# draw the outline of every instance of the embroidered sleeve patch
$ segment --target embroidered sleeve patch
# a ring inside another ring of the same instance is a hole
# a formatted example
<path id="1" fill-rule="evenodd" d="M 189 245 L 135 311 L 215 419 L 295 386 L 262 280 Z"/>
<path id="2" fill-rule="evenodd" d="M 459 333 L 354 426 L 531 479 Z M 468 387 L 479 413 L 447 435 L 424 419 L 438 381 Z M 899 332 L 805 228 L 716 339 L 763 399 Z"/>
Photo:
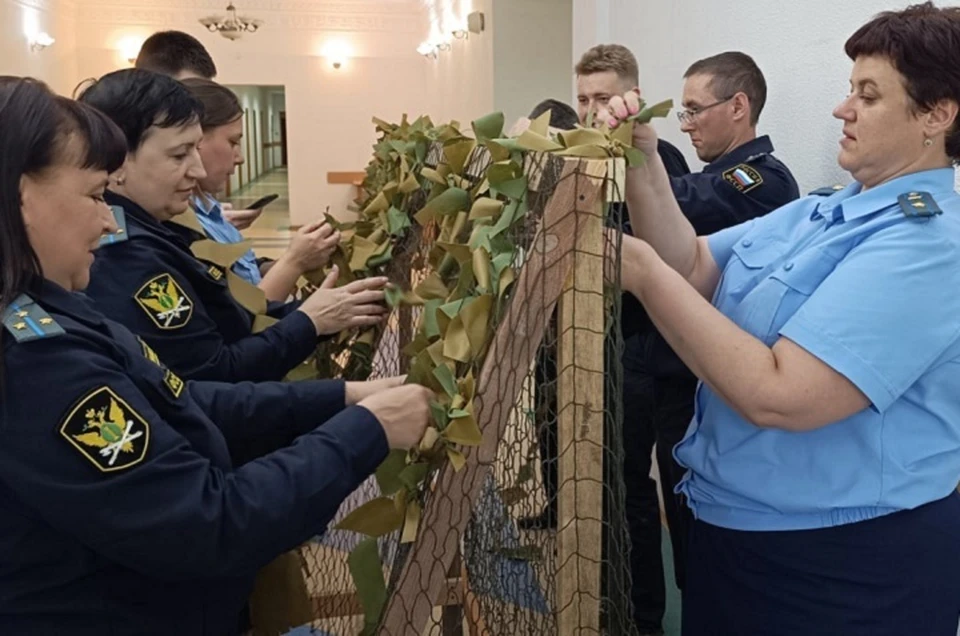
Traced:
<path id="1" fill-rule="evenodd" d="M 170 274 L 163 274 L 148 281 L 135 295 L 136 301 L 156 325 L 159 329 L 170 330 L 178 329 L 187 324 L 192 314 L 193 302 L 183 291 Z"/>
<path id="2" fill-rule="evenodd" d="M 159 357 L 145 341 L 137 335 L 137 339 L 141 345 L 143 351 L 144 357 L 150 361 L 158 366 L 162 366 Z"/>
<path id="3" fill-rule="evenodd" d="M 224 275 L 224 270 L 216 265 L 211 264 L 208 268 L 208 273 L 214 281 L 219 281 L 223 279 Z"/>
<path id="4" fill-rule="evenodd" d="M 60 433 L 69 443 L 102 472 L 114 472 L 129 468 L 141 462 L 145 456 L 149 442 L 149 424 L 108 387 L 104 386 L 85 396 L 65 419 L 60 428 Z"/>
<path id="5" fill-rule="evenodd" d="M 184 384 L 181 378 L 168 369 L 165 369 L 164 378 L 164 382 L 175 398 L 179 398 L 183 390 Z"/>
<path id="6" fill-rule="evenodd" d="M 763 179 L 759 172 L 747 164 L 740 164 L 723 172 L 723 178 L 740 192 L 745 193 L 754 189 L 763 183 Z"/>

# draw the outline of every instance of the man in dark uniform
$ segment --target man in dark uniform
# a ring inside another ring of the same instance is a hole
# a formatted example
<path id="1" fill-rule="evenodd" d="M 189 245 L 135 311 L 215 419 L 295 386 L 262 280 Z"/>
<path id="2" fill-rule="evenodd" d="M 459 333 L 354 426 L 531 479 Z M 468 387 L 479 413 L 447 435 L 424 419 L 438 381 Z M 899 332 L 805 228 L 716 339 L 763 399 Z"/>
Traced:
<path id="1" fill-rule="evenodd" d="M 655 481 L 650 477 L 652 448 L 656 445 L 661 487 L 673 548 L 676 584 L 682 590 L 685 565 L 685 539 L 690 511 L 674 489 L 684 473 L 672 456 L 673 447 L 682 439 L 693 416 L 696 379 L 659 334 L 636 299 L 625 298 L 624 407 L 625 484 L 631 545 L 632 598 L 635 620 L 641 634 L 660 634 L 665 604 L 665 589 L 661 548 L 661 520 Z M 684 75 L 682 109 L 678 113 L 682 130 L 689 135 L 699 158 L 707 164 L 701 172 L 671 177 L 671 185 L 679 206 L 699 235 L 706 235 L 772 211 L 799 196 L 798 186 L 788 168 L 772 155 L 773 146 L 768 136 L 756 137 L 756 125 L 766 99 L 766 81 L 752 58 L 740 52 L 727 52 L 695 62 Z"/>
<path id="2" fill-rule="evenodd" d="M 584 53 L 575 68 L 578 98 L 577 115 L 580 125 L 586 125 L 592 114 L 605 107 L 611 97 L 630 91 L 639 91 L 639 67 L 636 59 L 630 50 L 621 45 L 605 44 L 595 46 Z M 556 371 L 555 336 L 538 352 L 536 415 L 538 438 L 541 455 L 541 471 L 547 502 L 542 512 L 536 516 L 519 519 L 518 526 L 522 529 L 543 529 L 556 527 L 557 478 Z M 658 143 L 658 152 L 669 174 L 674 177 L 689 174 L 690 170 L 683 155 L 675 146 L 661 139 Z M 565 111 L 569 106 L 548 100 L 537 106 L 530 115 L 531 120 L 546 110 L 551 110 L 551 126 L 563 129 L 574 128 L 577 123 L 568 118 Z M 636 322 L 624 314 L 623 323 Z M 635 303 L 630 311 L 635 314 L 639 305 Z M 633 297 L 626 293 L 624 303 Z"/>

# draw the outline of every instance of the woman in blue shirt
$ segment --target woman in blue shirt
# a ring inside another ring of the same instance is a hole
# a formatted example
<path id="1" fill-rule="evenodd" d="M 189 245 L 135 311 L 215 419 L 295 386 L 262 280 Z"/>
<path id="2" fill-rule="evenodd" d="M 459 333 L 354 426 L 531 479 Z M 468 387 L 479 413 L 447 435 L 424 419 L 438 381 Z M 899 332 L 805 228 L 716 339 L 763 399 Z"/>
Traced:
<path id="1" fill-rule="evenodd" d="M 223 208 L 217 197 L 236 167 L 244 163 L 241 145 L 243 134 L 243 109 L 235 94 L 228 88 L 210 80 L 191 78 L 181 81 L 204 107 L 200 121 L 204 136 L 198 149 L 207 176 L 199 180 L 198 190 L 191 203 L 204 230 L 212 240 L 223 243 L 238 243 L 244 241 L 240 231 L 223 216 Z M 269 300 L 284 302 L 294 290 L 296 283 L 304 273 L 324 266 L 338 243 L 341 236 L 329 225 L 322 220 L 302 227 L 292 235 L 289 249 L 262 274 L 253 251 L 249 249 L 234 265 L 234 271 L 243 278 L 263 290 Z"/>
<path id="2" fill-rule="evenodd" d="M 635 238 L 624 237 L 623 285 L 641 300 L 665 339 L 700 379 L 694 419 L 674 455 L 689 471 L 680 486 L 697 520 L 691 532 L 683 615 L 684 634 L 888 636 L 914 635 L 955 636 L 960 610 L 960 362 L 960 199 L 953 189 L 954 165 L 960 157 L 957 117 L 960 92 L 960 9 L 925 4 L 877 16 L 846 41 L 846 53 L 854 61 L 849 94 L 833 113 L 843 123 L 838 162 L 855 181 L 832 196 L 803 198 L 759 219 L 699 239 L 678 209 L 655 149 L 656 135 L 650 126 L 636 126 L 633 143 L 648 155 L 647 165 L 630 170 L 626 190 Z M 614 125 L 639 108 L 635 96 L 612 99 L 607 117 Z"/>

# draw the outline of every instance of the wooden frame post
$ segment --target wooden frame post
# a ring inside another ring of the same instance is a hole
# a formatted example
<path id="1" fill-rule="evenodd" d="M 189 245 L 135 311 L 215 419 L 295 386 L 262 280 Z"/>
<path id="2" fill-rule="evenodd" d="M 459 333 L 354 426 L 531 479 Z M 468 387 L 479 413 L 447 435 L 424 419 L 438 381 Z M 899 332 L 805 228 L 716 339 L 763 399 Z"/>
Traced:
<path id="1" fill-rule="evenodd" d="M 600 621 L 603 509 L 604 409 L 604 348 L 605 332 L 603 199 L 597 199 L 590 214 L 579 217 L 577 231 L 579 238 L 573 266 L 559 306 L 558 389 L 557 397 L 558 427 L 558 499 L 557 584 L 556 604 L 558 636 L 600 634 Z"/>

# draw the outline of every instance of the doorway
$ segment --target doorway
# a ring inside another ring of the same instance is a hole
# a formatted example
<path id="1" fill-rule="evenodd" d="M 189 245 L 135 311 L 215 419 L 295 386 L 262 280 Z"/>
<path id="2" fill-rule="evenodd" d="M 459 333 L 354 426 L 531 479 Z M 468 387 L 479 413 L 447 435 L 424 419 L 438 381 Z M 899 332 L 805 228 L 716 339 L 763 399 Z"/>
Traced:
<path id="1" fill-rule="evenodd" d="M 227 85 L 238 96 L 243 112 L 243 126 L 244 136 L 241 142 L 245 161 L 230 178 L 225 191 L 225 199 L 236 209 L 243 209 L 264 196 L 277 195 L 265 208 L 253 225 L 242 231 L 245 237 L 252 240 L 257 255 L 275 258 L 282 253 L 289 241 L 289 191 L 285 87 L 277 85 Z"/>
<path id="2" fill-rule="evenodd" d="M 227 85 L 240 100 L 244 121 L 244 133 L 243 148 L 245 163 L 232 175 L 226 188 L 227 198 L 241 195 L 253 184 L 271 174 L 285 169 L 288 164 L 285 107 L 285 90 L 284 86 L 268 85 L 253 86 L 247 85 Z"/>

